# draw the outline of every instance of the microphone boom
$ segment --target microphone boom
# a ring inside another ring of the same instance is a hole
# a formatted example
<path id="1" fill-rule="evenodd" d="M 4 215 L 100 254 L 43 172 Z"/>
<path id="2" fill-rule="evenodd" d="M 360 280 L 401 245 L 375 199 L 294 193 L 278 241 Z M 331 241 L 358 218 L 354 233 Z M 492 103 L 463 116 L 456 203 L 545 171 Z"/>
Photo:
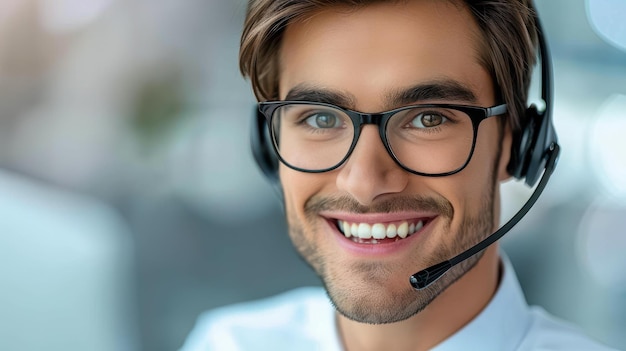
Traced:
<path id="1" fill-rule="evenodd" d="M 419 290 L 425 289 L 437 280 L 451 268 L 457 264 L 471 257 L 494 243 L 512 229 L 528 212 L 535 203 L 545 187 L 555 168 L 559 156 L 560 148 L 557 143 L 552 143 L 547 151 L 548 157 L 544 173 L 538 185 L 527 201 L 517 213 L 506 223 L 499 229 L 475 245 L 451 259 L 432 266 L 418 272 L 412 275 L 409 280 L 414 289 Z"/>

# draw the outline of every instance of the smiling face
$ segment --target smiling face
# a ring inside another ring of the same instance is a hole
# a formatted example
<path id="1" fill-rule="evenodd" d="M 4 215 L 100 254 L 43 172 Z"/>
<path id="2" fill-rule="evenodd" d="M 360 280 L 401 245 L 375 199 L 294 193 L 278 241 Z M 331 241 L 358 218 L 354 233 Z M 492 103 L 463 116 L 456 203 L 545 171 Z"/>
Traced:
<path id="1" fill-rule="evenodd" d="M 302 173 L 281 165 L 279 171 L 284 194 L 290 236 L 299 252 L 321 278 L 334 304 L 341 313 L 351 319 L 369 323 L 388 323 L 406 319 L 425 308 L 432 300 L 474 266 L 479 259 L 478 255 L 456 266 L 439 280 L 425 290 L 415 292 L 408 283 L 409 275 L 452 257 L 473 245 L 493 231 L 498 217 L 498 180 L 506 177 L 505 168 L 510 147 L 509 132 L 501 133 L 497 119 L 502 117 L 490 117 L 480 124 L 474 154 L 469 164 L 461 172 L 445 177 L 424 177 L 409 173 L 395 163 L 383 145 L 376 126 L 365 125 L 351 157 L 339 168 L 325 173 Z M 479 32 L 468 10 L 449 2 L 435 1 L 412 1 L 395 4 L 385 3 L 354 9 L 330 8 L 290 23 L 284 34 L 280 55 L 280 99 L 304 99 L 330 102 L 345 108 L 372 113 L 414 104 L 445 103 L 488 107 L 496 104 L 492 79 L 480 62 Z"/>

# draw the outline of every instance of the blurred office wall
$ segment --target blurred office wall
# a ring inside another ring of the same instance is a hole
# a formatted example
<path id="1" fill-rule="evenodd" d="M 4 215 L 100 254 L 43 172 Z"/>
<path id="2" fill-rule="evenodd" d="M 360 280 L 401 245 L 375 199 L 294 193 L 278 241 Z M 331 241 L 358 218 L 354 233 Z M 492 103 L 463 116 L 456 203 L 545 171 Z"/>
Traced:
<path id="1" fill-rule="evenodd" d="M 0 175 L 0 263 L 0 350 L 138 350 L 140 341 L 137 330 L 137 317 L 134 306 L 134 264 L 132 258 L 132 243 L 128 230 L 117 214 L 99 201 L 79 196 L 3 171 Z"/>
<path id="2" fill-rule="evenodd" d="M 42 288 L 31 300 L 41 306 L 80 297 L 95 311 L 72 319 L 54 319 L 57 329 L 76 334 L 76 349 L 80 351 L 90 322 L 101 333 L 92 338 L 108 339 L 114 349 L 172 350 L 180 346 L 201 311 L 217 306 L 265 296 L 301 285 L 315 285 L 320 283 L 290 248 L 278 200 L 255 167 L 249 152 L 248 137 L 254 102 L 249 86 L 238 73 L 237 50 L 246 2 L 223 0 L 3 0 L 0 4 L 0 167 L 12 176 L 0 196 L 10 200 L 10 191 L 25 182 L 39 191 L 27 193 L 32 202 L 51 191 L 88 212 L 63 210 L 53 199 L 39 212 L 28 201 L 21 208 L 29 236 L 15 229 L 0 232 L 0 238 L 24 254 L 0 255 L 1 283 L 26 289 L 30 278 L 54 281 L 55 272 L 67 274 L 73 282 L 43 295 Z M 615 346 L 626 348 L 626 283 L 623 278 L 625 241 L 626 186 L 621 175 L 626 145 L 607 130 L 623 130 L 626 107 L 626 53 L 602 40 L 589 24 L 585 1 L 538 1 L 538 6 L 553 53 L 555 77 L 555 120 L 563 150 L 560 164 L 546 192 L 527 217 L 505 239 L 503 245 L 516 266 L 530 301 L 583 326 L 589 333 Z M 63 242 L 87 247 L 81 259 L 70 259 L 72 250 L 49 239 L 69 231 Z M 50 254 L 46 270 L 21 268 L 43 251 Z M 30 317 L 28 310 L 14 309 L 0 315 L 0 328 L 15 319 Z M 505 212 L 515 211 L 520 197 L 515 190 L 505 194 Z M 41 213 L 55 217 L 66 230 L 49 230 Z M 22 323 L 22 333 L 35 333 L 46 325 Z M 0 222 L 10 222 L 13 211 L 0 212 Z M 127 328 L 104 328 L 116 320 Z M 85 330 L 72 328 L 74 322 L 85 321 Z"/>

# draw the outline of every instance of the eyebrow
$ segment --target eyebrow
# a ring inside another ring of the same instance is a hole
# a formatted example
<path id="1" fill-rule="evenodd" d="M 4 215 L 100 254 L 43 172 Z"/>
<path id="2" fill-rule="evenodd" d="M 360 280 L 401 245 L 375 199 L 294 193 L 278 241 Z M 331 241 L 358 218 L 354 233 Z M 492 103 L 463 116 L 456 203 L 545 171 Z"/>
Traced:
<path id="1" fill-rule="evenodd" d="M 421 83 L 408 88 L 390 92 L 386 96 L 385 100 L 388 106 L 392 108 L 431 100 L 442 100 L 467 103 L 473 104 L 477 103 L 477 97 L 470 88 L 455 80 L 449 79 L 442 79 L 423 83 Z"/>
<path id="2" fill-rule="evenodd" d="M 433 100 L 459 102 L 473 104 L 477 103 L 477 97 L 470 88 L 455 80 L 449 79 L 440 79 L 414 85 L 408 88 L 390 91 L 385 96 L 385 109 L 391 109 L 399 107 Z M 350 94 L 303 83 L 297 85 L 288 91 L 285 100 L 292 101 L 305 101 L 325 103 L 339 106 L 345 108 L 354 109 L 356 98 Z"/>
<path id="3" fill-rule="evenodd" d="M 355 98 L 351 95 L 333 90 L 321 88 L 302 83 L 297 85 L 291 89 L 290 89 L 285 98 L 285 100 L 292 101 L 306 101 L 324 103 L 330 104 L 347 108 L 354 108 L 355 102 Z"/>

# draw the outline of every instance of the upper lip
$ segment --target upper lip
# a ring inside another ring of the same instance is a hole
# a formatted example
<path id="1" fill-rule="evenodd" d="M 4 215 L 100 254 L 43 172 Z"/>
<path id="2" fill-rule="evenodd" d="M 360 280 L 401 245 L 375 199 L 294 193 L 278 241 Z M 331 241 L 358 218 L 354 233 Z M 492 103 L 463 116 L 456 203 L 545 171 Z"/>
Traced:
<path id="1" fill-rule="evenodd" d="M 324 211 L 319 213 L 319 215 L 325 218 L 333 220 L 340 220 L 353 223 L 368 223 L 372 224 L 377 223 L 384 223 L 401 221 L 422 220 L 430 219 L 437 216 L 438 214 L 433 212 L 419 211 L 394 212 L 390 213 L 367 213 L 363 214 L 359 213 Z"/>

